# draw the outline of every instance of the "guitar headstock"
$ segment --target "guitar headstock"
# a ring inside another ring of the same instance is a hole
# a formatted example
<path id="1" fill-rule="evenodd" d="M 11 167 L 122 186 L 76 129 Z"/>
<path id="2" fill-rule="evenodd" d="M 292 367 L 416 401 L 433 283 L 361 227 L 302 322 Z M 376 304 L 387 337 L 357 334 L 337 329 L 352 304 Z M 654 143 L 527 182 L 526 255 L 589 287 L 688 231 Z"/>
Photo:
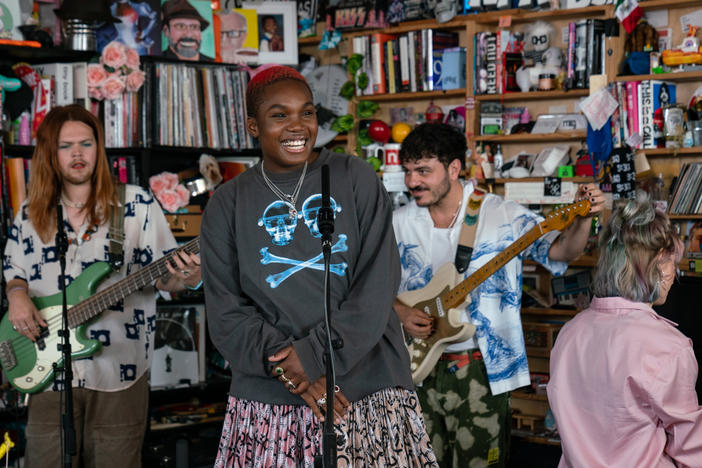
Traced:
<path id="1" fill-rule="evenodd" d="M 542 229 L 546 232 L 554 230 L 562 231 L 570 225 L 574 221 L 577 216 L 585 216 L 589 214 L 591 205 L 590 201 L 586 199 L 580 201 L 556 210 L 549 214 L 541 224 Z"/>

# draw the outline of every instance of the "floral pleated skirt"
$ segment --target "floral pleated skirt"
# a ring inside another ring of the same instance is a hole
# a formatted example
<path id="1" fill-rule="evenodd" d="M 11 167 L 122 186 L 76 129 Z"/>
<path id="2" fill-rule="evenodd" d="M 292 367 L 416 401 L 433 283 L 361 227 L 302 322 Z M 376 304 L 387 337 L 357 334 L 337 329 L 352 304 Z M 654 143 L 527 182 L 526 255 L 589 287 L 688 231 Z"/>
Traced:
<path id="1" fill-rule="evenodd" d="M 347 419 L 336 425 L 337 439 L 337 464 L 339 468 L 394 467 L 421 468 L 426 467 L 438 467 L 425 427 L 416 393 L 402 388 L 387 388 L 370 395 L 352 404 Z M 282 405 L 273 405 L 230 397 L 216 461 L 215 468 L 243 467 L 250 468 L 313 468 L 315 456 L 321 454 L 322 426 L 308 406 Z"/>

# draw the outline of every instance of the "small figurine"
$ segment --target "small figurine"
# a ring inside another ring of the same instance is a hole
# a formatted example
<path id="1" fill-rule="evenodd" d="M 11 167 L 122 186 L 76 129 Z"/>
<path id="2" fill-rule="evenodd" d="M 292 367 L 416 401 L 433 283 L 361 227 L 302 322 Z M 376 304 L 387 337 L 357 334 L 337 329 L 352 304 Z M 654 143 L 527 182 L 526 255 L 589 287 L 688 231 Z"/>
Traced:
<path id="1" fill-rule="evenodd" d="M 516 75 L 517 84 L 523 93 L 537 88 L 539 80 L 539 76 L 545 74 L 557 76 L 560 74 L 562 63 L 562 51 L 558 48 L 550 45 L 554 32 L 553 26 L 543 21 L 537 21 L 531 25 L 527 29 L 525 37 L 525 49 L 523 53 L 525 64 L 517 70 Z"/>

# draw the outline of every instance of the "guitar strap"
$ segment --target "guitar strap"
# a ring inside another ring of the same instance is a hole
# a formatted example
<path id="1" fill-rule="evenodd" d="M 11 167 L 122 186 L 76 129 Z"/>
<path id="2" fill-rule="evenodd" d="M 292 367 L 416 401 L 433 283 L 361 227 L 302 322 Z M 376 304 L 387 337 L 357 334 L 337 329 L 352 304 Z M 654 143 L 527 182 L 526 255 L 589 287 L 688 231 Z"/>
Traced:
<path id="1" fill-rule="evenodd" d="M 458 272 L 463 274 L 467 269 L 471 259 L 479 217 L 480 209 L 483 200 L 487 192 L 476 187 L 470 195 L 468 201 L 460 233 L 457 251 L 454 263 Z"/>
<path id="2" fill-rule="evenodd" d="M 124 250 L 123 246 L 125 237 L 124 232 L 124 214 L 126 198 L 126 185 L 122 183 L 118 183 L 117 189 L 118 195 L 118 205 L 112 212 L 109 230 L 109 251 L 108 249 L 109 262 L 113 270 L 116 271 L 120 269 L 124 262 Z"/>

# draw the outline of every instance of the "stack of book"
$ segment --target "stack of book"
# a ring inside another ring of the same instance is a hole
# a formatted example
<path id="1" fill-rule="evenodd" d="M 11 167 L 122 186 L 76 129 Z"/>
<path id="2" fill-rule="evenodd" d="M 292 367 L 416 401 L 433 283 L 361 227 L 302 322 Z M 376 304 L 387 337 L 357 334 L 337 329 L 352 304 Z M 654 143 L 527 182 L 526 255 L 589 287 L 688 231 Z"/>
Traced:
<path id="1" fill-rule="evenodd" d="M 670 209 L 670 214 L 702 214 L 702 163 L 696 162 L 694 163 L 685 163 L 682 168 L 675 184 L 671 192 Z"/>

